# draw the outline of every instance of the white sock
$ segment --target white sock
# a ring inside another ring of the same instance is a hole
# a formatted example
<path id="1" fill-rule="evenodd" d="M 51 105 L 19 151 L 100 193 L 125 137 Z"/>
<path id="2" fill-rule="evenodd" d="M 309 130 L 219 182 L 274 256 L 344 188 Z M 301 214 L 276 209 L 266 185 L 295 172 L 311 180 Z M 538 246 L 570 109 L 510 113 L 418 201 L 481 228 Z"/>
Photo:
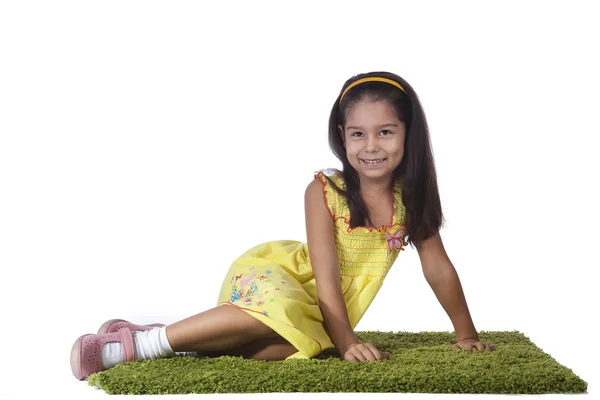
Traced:
<path id="1" fill-rule="evenodd" d="M 134 332 L 134 340 L 136 351 L 136 360 L 143 360 L 169 357 L 176 354 L 180 355 L 197 356 L 197 352 L 174 352 L 171 347 L 166 334 L 166 327 L 156 328 L 146 331 L 138 331 Z M 119 363 L 123 362 L 124 358 L 121 343 L 108 343 L 102 346 L 102 363 L 107 369 L 112 367 Z"/>
<path id="2" fill-rule="evenodd" d="M 146 331 L 137 331 L 133 334 L 135 335 L 136 359 L 141 360 L 161 358 L 172 356 L 175 354 L 168 341 L 166 335 L 166 327 L 156 328 Z"/>
<path id="3" fill-rule="evenodd" d="M 102 363 L 106 369 L 111 368 L 119 363 L 123 362 L 124 358 L 122 351 L 122 347 L 121 343 L 107 343 L 102 346 Z"/>

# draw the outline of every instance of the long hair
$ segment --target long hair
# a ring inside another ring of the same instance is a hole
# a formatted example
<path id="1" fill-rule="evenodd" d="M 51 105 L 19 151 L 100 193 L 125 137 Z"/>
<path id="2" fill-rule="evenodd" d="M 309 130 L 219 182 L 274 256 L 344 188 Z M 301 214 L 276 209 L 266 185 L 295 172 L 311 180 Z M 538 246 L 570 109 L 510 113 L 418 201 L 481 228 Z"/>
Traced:
<path id="1" fill-rule="evenodd" d="M 356 75 L 345 82 L 332 108 L 329 120 L 329 142 L 330 148 L 343 165 L 343 175 L 346 190 L 342 190 L 329 178 L 325 176 L 333 188 L 346 198 L 350 211 L 350 228 L 365 226 L 365 219 L 370 221 L 368 209 L 360 193 L 360 182 L 358 172 L 350 165 L 338 126 L 345 127 L 348 109 L 365 98 L 375 101 L 385 100 L 392 106 L 399 120 L 405 123 L 406 130 L 403 160 L 394 171 L 393 185 L 399 181 L 402 189 L 402 201 L 406 211 L 404 223 L 407 241 L 412 247 L 419 246 L 421 242 L 437 233 L 440 229 L 444 220 L 437 183 L 437 177 L 431 147 L 429 131 L 424 111 L 414 90 L 402 77 L 389 72 L 371 72 Z M 367 82 L 359 84 L 348 91 L 340 105 L 340 96 L 346 88 L 356 80 L 373 76 L 382 77 L 397 81 L 406 92 L 388 83 L 380 82 Z"/>

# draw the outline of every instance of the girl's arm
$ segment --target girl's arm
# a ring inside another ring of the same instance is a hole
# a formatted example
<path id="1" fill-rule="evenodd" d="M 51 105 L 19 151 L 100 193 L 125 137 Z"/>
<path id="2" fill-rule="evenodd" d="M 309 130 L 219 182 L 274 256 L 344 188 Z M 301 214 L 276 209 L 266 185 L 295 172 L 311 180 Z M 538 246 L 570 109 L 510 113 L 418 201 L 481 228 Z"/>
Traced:
<path id="1" fill-rule="evenodd" d="M 428 283 L 434 292 L 437 298 L 453 323 L 457 341 L 469 339 L 479 340 L 478 335 L 472 320 L 458 275 L 445 250 L 439 232 L 417 245 L 417 249 L 421 262 L 424 275 Z"/>
<path id="2" fill-rule="evenodd" d="M 324 200 L 322 183 L 314 179 L 308 186 L 305 193 L 305 207 L 307 238 L 310 259 L 316 283 L 317 295 L 326 326 L 339 353 L 343 357 L 349 345 L 359 343 L 350 324 L 346 305 L 343 298 L 340 275 L 335 244 L 333 220 L 326 207 Z"/>

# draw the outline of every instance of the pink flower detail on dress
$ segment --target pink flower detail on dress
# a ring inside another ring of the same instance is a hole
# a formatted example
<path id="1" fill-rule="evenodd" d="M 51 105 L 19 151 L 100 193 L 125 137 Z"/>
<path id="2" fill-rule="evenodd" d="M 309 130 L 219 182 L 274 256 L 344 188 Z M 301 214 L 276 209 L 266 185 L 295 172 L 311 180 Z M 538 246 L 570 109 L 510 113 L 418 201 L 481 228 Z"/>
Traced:
<path id="1" fill-rule="evenodd" d="M 247 302 L 252 302 L 252 298 L 248 298 L 244 301 Z"/>
<path id="2" fill-rule="evenodd" d="M 280 289 L 278 286 L 276 289 L 275 287 L 275 291 L 279 291 Z"/>
<path id="3" fill-rule="evenodd" d="M 404 232 L 403 230 L 399 230 L 397 233 L 392 236 L 386 231 L 385 233 L 388 244 L 389 249 L 388 253 L 392 252 L 394 248 L 398 249 L 398 250 L 402 249 L 402 236 Z"/>
<path id="4" fill-rule="evenodd" d="M 258 303 L 257 301 L 257 306 L 262 306 L 264 303 L 264 301 L 259 301 Z"/>
<path id="5" fill-rule="evenodd" d="M 256 275 L 254 272 L 253 274 L 246 278 L 241 280 L 241 284 L 242 286 L 246 286 Z"/>

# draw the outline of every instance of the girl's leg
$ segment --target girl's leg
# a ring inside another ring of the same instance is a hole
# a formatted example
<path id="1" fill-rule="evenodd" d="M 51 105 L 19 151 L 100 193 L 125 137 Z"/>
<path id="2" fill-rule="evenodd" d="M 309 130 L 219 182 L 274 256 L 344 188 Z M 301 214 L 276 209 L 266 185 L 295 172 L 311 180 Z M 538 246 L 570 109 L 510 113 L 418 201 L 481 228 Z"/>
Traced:
<path id="1" fill-rule="evenodd" d="M 280 337 L 274 330 L 237 307 L 228 305 L 221 305 L 167 326 L 166 333 L 169 342 L 174 352 L 191 352 L 195 351 L 201 353 L 219 351 L 235 348 L 258 339 Z"/>
<path id="2" fill-rule="evenodd" d="M 128 327 L 124 327 L 112 333 L 82 335 L 74 344 L 71 351 L 71 366 L 74 376 L 78 379 L 84 379 L 93 373 L 107 369 L 121 362 L 168 357 L 178 352 L 196 352 L 225 351 L 260 339 L 280 337 L 274 330 L 250 315 L 234 306 L 222 305 L 188 318 L 166 327 L 156 328 L 146 331 L 133 331 Z M 251 352 L 257 353 L 260 349 Z"/>
<path id="3" fill-rule="evenodd" d="M 257 360 L 272 361 L 277 361 L 284 360 L 291 355 L 298 351 L 294 346 L 281 336 L 275 337 L 268 337 L 255 340 L 237 347 L 219 351 L 213 351 L 201 353 L 204 356 L 210 357 L 229 356 L 240 357 Z"/>

